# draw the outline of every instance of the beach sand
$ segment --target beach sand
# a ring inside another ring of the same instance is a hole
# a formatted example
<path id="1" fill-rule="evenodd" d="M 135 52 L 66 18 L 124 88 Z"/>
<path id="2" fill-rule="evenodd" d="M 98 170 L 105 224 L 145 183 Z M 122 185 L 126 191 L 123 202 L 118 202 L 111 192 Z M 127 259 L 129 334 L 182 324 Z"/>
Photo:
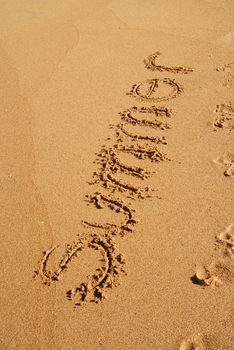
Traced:
<path id="1" fill-rule="evenodd" d="M 1 248 L 0 349 L 45 350 L 101 350 L 110 349 L 149 350 L 234 350 L 234 90 L 234 3 L 230 0 L 185 1 L 133 0 L 46 0 L 0 0 L 0 99 L 1 121 L 0 133 L 1 155 L 0 179 L 1 183 Z"/>

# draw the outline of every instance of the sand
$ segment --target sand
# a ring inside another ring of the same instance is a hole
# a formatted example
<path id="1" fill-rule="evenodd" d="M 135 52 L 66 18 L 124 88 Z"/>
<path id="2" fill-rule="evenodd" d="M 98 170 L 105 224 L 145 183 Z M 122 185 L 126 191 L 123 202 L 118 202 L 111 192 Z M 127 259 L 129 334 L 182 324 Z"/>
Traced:
<path id="1" fill-rule="evenodd" d="M 0 7 L 0 98 L 1 120 L 0 136 L 1 152 L 1 248 L 0 349 L 45 350 L 153 349 L 160 350 L 234 350 L 234 82 L 234 3 L 230 0 L 185 1 L 133 0 L 62 0 L 58 1 L 0 0 Z"/>

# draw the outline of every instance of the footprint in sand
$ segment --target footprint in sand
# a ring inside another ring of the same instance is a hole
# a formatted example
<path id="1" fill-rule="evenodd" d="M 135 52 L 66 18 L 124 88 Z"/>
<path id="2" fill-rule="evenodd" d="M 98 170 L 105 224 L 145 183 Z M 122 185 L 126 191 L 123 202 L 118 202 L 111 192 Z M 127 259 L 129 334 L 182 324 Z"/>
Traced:
<path id="1" fill-rule="evenodd" d="M 234 154 L 229 152 L 225 152 L 223 155 L 214 160 L 214 163 L 222 165 L 225 165 L 226 168 L 224 172 L 224 175 L 228 177 L 234 177 Z"/>
<path id="2" fill-rule="evenodd" d="M 223 83 L 222 81 L 223 86 L 230 88 L 234 88 L 234 62 L 233 62 L 226 64 L 221 67 L 216 69 L 216 71 L 223 73 Z"/>
<path id="3" fill-rule="evenodd" d="M 201 286 L 210 286 L 213 288 L 218 287 L 224 284 L 229 283 L 234 281 L 234 265 L 233 261 L 228 261 L 225 259 L 220 259 L 217 261 L 213 262 L 208 266 L 202 265 L 198 266 L 195 274 L 191 279 L 194 284 L 197 284 Z"/>
<path id="4" fill-rule="evenodd" d="M 181 344 L 179 349 L 182 350 L 232 350 L 233 348 L 228 339 L 224 339 L 224 337 L 220 338 L 220 334 L 215 333 L 217 334 L 205 335 L 198 334 L 196 335 L 191 337 L 191 338 L 184 340 Z"/>
<path id="5" fill-rule="evenodd" d="M 197 285 L 204 286 L 218 287 L 223 284 L 222 283 L 221 279 L 216 276 L 212 274 L 210 266 L 209 267 L 203 266 L 205 265 L 201 265 L 199 266 L 198 266 L 195 274 L 191 279 L 194 284 L 199 284 Z"/>
<path id="6" fill-rule="evenodd" d="M 198 335 L 182 342 L 180 348 L 180 350 L 205 350 L 207 349 L 204 342 L 202 338 L 202 336 Z"/>
<path id="7" fill-rule="evenodd" d="M 227 226 L 225 230 L 219 234 L 216 238 L 218 242 L 224 246 L 224 254 L 232 259 L 234 259 L 234 223 L 232 223 L 228 226 Z"/>
<path id="8" fill-rule="evenodd" d="M 191 281 L 195 284 L 205 287 L 205 286 L 218 287 L 224 284 L 229 283 L 234 281 L 234 223 L 232 223 L 224 229 L 216 238 L 218 244 L 221 244 L 224 249 L 222 252 L 222 258 L 218 259 L 207 266 L 205 265 L 201 265 L 197 267 L 195 274 L 191 277 Z"/>
<path id="9" fill-rule="evenodd" d="M 220 130 L 221 129 L 230 131 L 234 130 L 234 105 L 230 103 L 228 104 L 221 104 L 216 106 L 216 110 L 215 112 L 217 117 L 216 118 L 213 124 L 213 127 L 214 131 Z"/>

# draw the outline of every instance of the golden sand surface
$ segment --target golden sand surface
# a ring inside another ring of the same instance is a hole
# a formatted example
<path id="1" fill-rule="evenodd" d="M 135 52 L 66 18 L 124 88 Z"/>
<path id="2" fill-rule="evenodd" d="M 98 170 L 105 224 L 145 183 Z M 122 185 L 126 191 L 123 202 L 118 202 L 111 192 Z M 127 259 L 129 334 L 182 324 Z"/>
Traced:
<path id="1" fill-rule="evenodd" d="M 0 259 L 1 263 L 0 350 L 149 350 L 234 350 L 234 58 L 234 2 L 230 0 L 94 0 L 0 0 L 0 135 L 1 157 L 0 173 L 1 233 Z"/>

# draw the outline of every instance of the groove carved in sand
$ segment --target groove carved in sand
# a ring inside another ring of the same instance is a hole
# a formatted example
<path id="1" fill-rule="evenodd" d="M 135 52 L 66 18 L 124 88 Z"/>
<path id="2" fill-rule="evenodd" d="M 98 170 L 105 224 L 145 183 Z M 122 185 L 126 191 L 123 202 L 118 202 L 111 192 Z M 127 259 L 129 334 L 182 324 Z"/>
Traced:
<path id="1" fill-rule="evenodd" d="M 117 252 L 116 248 L 113 242 L 110 237 L 106 235 L 102 237 L 94 233 L 88 243 L 88 247 L 97 250 L 99 250 L 102 255 L 102 266 L 96 270 L 96 273 L 92 275 L 88 282 L 82 284 L 78 287 L 74 289 L 67 291 L 67 296 L 69 300 L 73 300 L 75 306 L 79 306 L 86 302 L 93 302 L 97 303 L 105 298 L 105 294 L 107 289 L 119 285 L 119 279 L 121 274 L 125 273 L 124 265 L 125 263 L 123 256 Z"/>
<path id="2" fill-rule="evenodd" d="M 126 219 L 119 225 L 112 224 L 106 223 L 108 224 L 91 223 L 87 221 L 82 221 L 84 225 L 89 227 L 102 229 L 107 231 L 113 235 L 117 235 L 124 236 L 128 232 L 132 232 L 137 221 L 135 217 L 135 210 L 131 208 L 127 205 L 122 200 L 96 192 L 93 196 L 87 196 L 89 202 L 94 204 L 97 209 L 101 209 L 106 206 L 117 213 L 123 213 Z"/>
<path id="3" fill-rule="evenodd" d="M 171 99 L 176 97 L 183 92 L 183 88 L 182 87 L 179 83 L 172 79 L 168 78 L 160 79 L 155 78 L 153 79 L 148 79 L 142 82 L 137 83 L 132 86 L 131 91 L 126 95 L 129 95 L 140 100 L 140 101 L 149 102 L 154 102 L 167 101 Z M 166 88 L 164 87 L 169 88 L 170 91 L 164 95 L 163 93 L 162 96 L 157 96 L 157 94 L 161 87 L 162 88 Z"/>
<path id="4" fill-rule="evenodd" d="M 150 70 L 152 71 L 167 72 L 175 74 L 187 74 L 193 72 L 193 69 L 189 67 L 177 66 L 179 67 L 173 66 L 174 67 L 169 67 L 162 65 L 157 65 L 155 61 L 161 54 L 160 52 L 156 52 L 150 55 L 144 60 L 145 68 Z"/>
<path id="5" fill-rule="evenodd" d="M 113 190 L 112 192 L 116 190 L 122 192 L 126 191 L 136 198 L 140 198 L 142 199 L 149 195 L 150 190 L 149 187 L 144 187 L 135 186 L 117 179 L 113 176 L 118 173 L 121 173 L 133 176 L 139 178 L 143 180 L 147 178 L 153 174 L 149 171 L 141 167 L 132 166 L 124 164 L 118 157 L 118 148 L 103 148 L 98 155 L 98 162 L 100 165 L 100 171 L 94 173 L 95 183 L 100 183 L 103 187 L 108 188 L 112 188 Z"/>
<path id="6" fill-rule="evenodd" d="M 121 117 L 122 121 L 135 125 L 146 126 L 156 129 L 164 130 L 170 128 L 170 125 L 166 122 L 160 121 L 162 120 L 157 119 L 157 117 L 166 117 L 170 118 L 171 116 L 171 112 L 169 109 L 162 107 L 157 107 L 153 106 L 149 108 L 141 108 L 133 107 L 122 112 L 120 112 Z M 136 114 L 142 114 L 142 113 L 146 114 L 147 113 L 156 115 L 153 121 L 151 121 L 145 118 L 137 118 Z"/>
<path id="7" fill-rule="evenodd" d="M 122 123 L 120 123 L 116 125 L 116 134 L 118 143 L 123 141 L 123 137 L 127 137 L 131 139 L 133 141 L 147 141 L 151 142 L 155 144 L 167 144 L 166 140 L 164 136 L 161 137 L 157 136 L 146 136 L 135 134 L 132 133 L 127 130 L 126 129 L 124 124 Z"/>
<path id="8" fill-rule="evenodd" d="M 158 162 L 167 160 L 171 160 L 155 146 L 153 146 L 150 144 L 145 143 L 144 145 L 138 144 L 137 143 L 129 145 L 123 145 L 122 143 L 118 143 L 114 145 L 114 148 L 119 152 L 130 154 L 141 160 L 149 160 L 152 162 Z"/>
<path id="9" fill-rule="evenodd" d="M 88 202 L 94 204 L 97 209 L 106 207 L 124 216 L 124 220 L 119 225 L 110 223 L 103 224 L 82 220 L 83 225 L 88 228 L 92 228 L 92 234 L 87 233 L 68 246 L 56 270 L 51 272 L 48 267 L 48 262 L 57 247 L 53 247 L 44 253 L 38 268 L 35 272 L 35 276 L 39 276 L 43 284 L 49 285 L 58 282 L 69 266 L 70 262 L 77 258 L 79 253 L 84 249 L 94 249 L 101 252 L 103 265 L 85 282 L 67 291 L 66 296 L 77 306 L 87 302 L 98 302 L 103 299 L 106 289 L 118 284 L 120 275 L 124 272 L 124 259 L 117 251 L 112 237 L 123 237 L 129 232 L 133 232 L 136 224 L 135 210 L 119 198 L 115 198 L 111 193 L 107 195 L 97 191 L 93 196 L 87 196 Z M 145 198 L 149 196 L 149 187 L 139 187 L 115 178 L 117 173 L 128 175 L 144 180 L 153 174 L 153 171 L 148 171 L 144 167 L 127 165 L 119 159 L 121 154 L 128 154 L 142 160 L 148 160 L 155 163 L 170 159 L 155 146 L 158 144 L 167 145 L 165 137 L 140 135 L 127 131 L 126 125 L 152 128 L 161 132 L 166 132 L 170 127 L 168 122 L 173 114 L 167 107 L 153 106 L 149 107 L 132 107 L 120 113 L 121 122 L 114 126 L 116 139 L 112 147 L 103 147 L 98 156 L 98 162 L 101 171 L 94 173 L 96 182 L 111 192 L 116 191 L 129 193 L 134 198 Z M 129 95 L 145 102 L 152 102 L 167 101 L 176 97 L 183 92 L 182 86 L 173 79 L 166 78 L 162 79 L 154 78 L 133 85 L 132 89 Z M 194 71 L 188 67 L 168 67 L 156 65 L 155 61 L 159 54 L 158 52 L 149 56 L 145 62 L 146 68 L 155 71 L 186 74 Z M 96 234 L 94 230 L 97 230 L 103 234 Z M 149 114 L 150 118 L 145 117 Z"/>
<path id="10" fill-rule="evenodd" d="M 106 234 L 102 236 L 95 234 L 91 234 L 89 238 L 81 238 L 76 241 L 72 245 L 68 245 L 56 271 L 49 271 L 47 266 L 50 258 L 54 251 L 58 247 L 54 247 L 45 252 L 39 264 L 38 268 L 35 272 L 35 276 L 39 276 L 44 284 L 49 285 L 58 281 L 69 268 L 69 263 L 76 258 L 78 258 L 78 252 L 86 248 L 98 250 L 102 257 L 100 266 L 91 277 L 88 277 L 88 281 L 82 283 L 74 288 L 68 290 L 66 293 L 67 298 L 73 302 L 75 306 L 81 305 L 86 302 L 93 302 L 97 303 L 104 298 L 106 289 L 111 288 L 119 284 L 119 276 L 125 272 L 124 267 L 125 262 L 122 255 L 117 250 L 111 238 Z"/>
<path id="11" fill-rule="evenodd" d="M 44 252 L 43 251 L 43 256 L 41 260 L 38 265 L 38 267 L 35 271 L 35 276 L 39 276 L 41 279 L 43 284 L 50 286 L 53 281 L 58 281 L 60 277 L 60 276 L 67 268 L 70 262 L 76 257 L 77 257 L 78 252 L 82 250 L 84 245 L 84 241 L 82 239 L 78 239 L 77 241 L 72 243 L 71 245 L 67 245 L 67 247 L 63 256 L 62 257 L 58 267 L 55 271 L 51 271 L 47 269 L 47 265 L 50 258 L 52 254 L 58 247 L 59 246 L 55 246 L 51 248 Z"/>

